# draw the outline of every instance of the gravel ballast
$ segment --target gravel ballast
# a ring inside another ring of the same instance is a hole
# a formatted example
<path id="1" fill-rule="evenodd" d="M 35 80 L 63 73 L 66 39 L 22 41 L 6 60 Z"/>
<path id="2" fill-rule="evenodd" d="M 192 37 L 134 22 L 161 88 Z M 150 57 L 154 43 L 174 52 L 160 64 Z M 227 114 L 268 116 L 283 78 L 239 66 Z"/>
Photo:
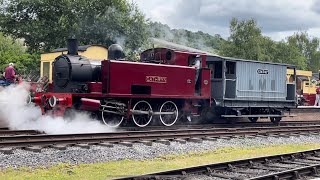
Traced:
<path id="1" fill-rule="evenodd" d="M 151 146 L 147 146 L 139 143 L 134 143 L 132 147 L 128 147 L 115 144 L 114 147 L 90 146 L 90 149 L 86 149 L 78 147 L 69 147 L 65 150 L 58 150 L 50 148 L 45 148 L 39 153 L 18 149 L 14 150 L 13 153 L 8 155 L 0 153 L 0 168 L 6 168 L 10 167 L 15 168 L 23 166 L 29 166 L 33 167 L 42 166 L 49 166 L 60 163 L 67 163 L 74 164 L 87 163 L 104 162 L 116 160 L 130 159 L 137 160 L 142 160 L 154 158 L 165 155 L 173 154 L 179 154 L 191 152 L 200 152 L 206 150 L 214 150 L 226 147 L 240 147 L 244 148 L 253 147 L 260 147 L 274 145 L 276 145 L 306 143 L 320 143 L 320 135 L 311 135 L 307 136 L 277 137 L 266 137 L 244 138 L 222 139 L 217 139 L 217 141 L 204 141 L 201 143 L 186 142 L 186 144 L 182 144 L 178 142 L 171 141 L 170 145 L 166 145 L 159 143 L 155 143 Z"/>

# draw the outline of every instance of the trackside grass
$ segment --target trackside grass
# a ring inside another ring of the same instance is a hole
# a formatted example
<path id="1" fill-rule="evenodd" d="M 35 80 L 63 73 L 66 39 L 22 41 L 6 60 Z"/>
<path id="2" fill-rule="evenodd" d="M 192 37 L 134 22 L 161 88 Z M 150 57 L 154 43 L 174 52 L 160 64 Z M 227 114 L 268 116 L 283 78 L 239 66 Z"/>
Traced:
<path id="1" fill-rule="evenodd" d="M 169 155 L 149 160 L 140 161 L 134 160 L 129 160 L 113 161 L 104 163 L 86 164 L 75 165 L 63 164 L 56 165 L 49 168 L 30 168 L 8 169 L 0 171 L 0 179 L 43 179 L 73 179 L 77 180 L 82 179 L 88 180 L 111 179 L 123 176 L 129 176 L 167 170 L 199 165 L 235 160 L 260 156 L 272 155 L 320 148 L 320 143 L 309 143 L 305 144 L 297 144 L 281 145 L 265 147 L 237 148 L 224 148 L 213 151 L 196 152 L 180 155 Z"/>

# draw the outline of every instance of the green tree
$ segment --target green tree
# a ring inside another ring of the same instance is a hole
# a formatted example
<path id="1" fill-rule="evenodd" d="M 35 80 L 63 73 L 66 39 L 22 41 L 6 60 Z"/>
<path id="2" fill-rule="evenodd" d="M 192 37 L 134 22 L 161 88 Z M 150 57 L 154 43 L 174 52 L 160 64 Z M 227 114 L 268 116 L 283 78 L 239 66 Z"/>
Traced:
<path id="1" fill-rule="evenodd" d="M 128 3 L 126 0 L 58 0 L 54 1 L 50 0 L 7 0 L 1 13 L 0 25 L 5 33 L 11 35 L 16 38 L 23 38 L 32 51 L 36 51 L 42 48 L 46 51 L 58 47 L 64 47 L 67 38 L 74 37 L 78 38 L 81 44 L 103 44 L 108 46 L 113 43 L 117 43 L 118 39 L 124 39 L 124 44 L 133 50 L 142 45 L 147 37 L 146 23 L 143 15 L 137 10 L 136 5 Z"/>
<path id="2" fill-rule="evenodd" d="M 233 18 L 230 23 L 230 36 L 226 42 L 222 44 L 221 48 L 220 53 L 226 56 L 241 58 L 246 59 L 260 60 L 264 60 L 265 56 L 261 47 L 263 39 L 260 28 L 257 25 L 256 21 L 252 19 L 240 21 L 235 18 Z"/>
<path id="3" fill-rule="evenodd" d="M 287 38 L 290 45 L 296 47 L 304 56 L 307 60 L 307 65 L 308 69 L 313 71 L 314 72 L 318 72 L 318 71 L 320 68 L 320 61 L 319 56 L 320 58 L 319 49 L 319 39 L 315 37 L 310 37 L 307 32 L 298 32 L 293 35 Z"/>
<path id="4" fill-rule="evenodd" d="M 15 40 L 12 38 L 8 36 L 4 36 L 3 33 L 0 33 L 0 70 L 3 71 L 8 65 L 11 62 L 15 64 L 15 68 L 18 74 L 19 73 L 25 75 L 31 73 L 34 75 L 38 75 L 39 74 L 40 64 L 39 58 L 40 60 L 40 55 L 35 53 L 33 54 L 26 53 L 26 49 L 21 42 L 22 41 Z"/>
<path id="5" fill-rule="evenodd" d="M 283 41 L 276 43 L 276 50 L 274 53 L 273 58 L 273 62 L 283 63 L 292 64 L 296 65 L 298 69 L 305 70 L 307 69 L 307 59 L 301 53 L 297 47 L 291 45 L 287 42 Z"/>
<path id="6" fill-rule="evenodd" d="M 278 42 L 273 41 L 270 37 L 263 36 L 260 29 L 257 25 L 256 21 L 252 19 L 248 20 L 244 20 L 240 21 L 234 18 L 230 22 L 230 36 L 227 41 L 223 42 L 220 51 L 221 55 L 238 58 L 272 62 L 292 64 L 296 65 L 300 69 L 306 69 L 307 65 L 307 60 L 299 50 L 296 46 L 284 41 Z"/>

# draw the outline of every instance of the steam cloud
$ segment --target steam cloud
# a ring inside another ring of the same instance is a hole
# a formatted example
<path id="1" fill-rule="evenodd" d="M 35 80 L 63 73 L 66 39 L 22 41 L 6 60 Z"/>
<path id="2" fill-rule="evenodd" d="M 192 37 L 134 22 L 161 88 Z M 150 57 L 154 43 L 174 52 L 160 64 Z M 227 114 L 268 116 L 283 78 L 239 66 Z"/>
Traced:
<path id="1" fill-rule="evenodd" d="M 0 123 L 2 127 L 8 127 L 12 130 L 34 130 L 43 131 L 48 134 L 58 134 L 81 133 L 87 133 L 110 132 L 115 130 L 110 128 L 96 120 L 90 118 L 88 114 L 82 113 L 78 113 L 71 119 L 60 117 L 53 117 L 46 115 L 42 115 L 40 107 L 38 107 L 32 104 L 26 104 L 26 100 L 29 94 L 28 90 L 28 85 L 25 84 L 13 85 L 0 90 Z"/>

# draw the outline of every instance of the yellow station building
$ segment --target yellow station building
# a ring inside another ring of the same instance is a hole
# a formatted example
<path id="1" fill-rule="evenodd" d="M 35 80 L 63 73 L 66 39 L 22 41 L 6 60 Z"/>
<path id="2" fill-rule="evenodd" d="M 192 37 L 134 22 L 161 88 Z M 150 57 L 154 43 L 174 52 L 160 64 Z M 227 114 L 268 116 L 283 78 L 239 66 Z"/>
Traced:
<path id="1" fill-rule="evenodd" d="M 67 48 L 59 48 L 57 49 L 56 49 L 51 52 L 41 54 L 41 68 L 40 73 L 41 77 L 45 76 L 49 77 L 50 82 L 52 82 L 52 63 L 56 57 L 57 57 L 62 54 L 67 54 Z M 78 49 L 78 54 L 82 56 L 84 56 L 90 59 L 95 60 L 101 61 L 102 60 L 106 60 L 108 56 L 108 49 L 106 46 L 100 45 L 87 45 L 85 46 L 79 46 Z"/>
<path id="2" fill-rule="evenodd" d="M 296 70 L 297 81 L 296 83 L 297 87 L 295 87 L 299 90 L 303 90 L 303 93 L 306 94 L 315 94 L 316 92 L 316 87 L 317 89 L 316 83 L 312 83 L 313 78 L 312 71 Z M 287 72 L 287 79 L 289 82 L 293 82 L 293 73 L 294 73 L 292 69 L 288 69 Z"/>

